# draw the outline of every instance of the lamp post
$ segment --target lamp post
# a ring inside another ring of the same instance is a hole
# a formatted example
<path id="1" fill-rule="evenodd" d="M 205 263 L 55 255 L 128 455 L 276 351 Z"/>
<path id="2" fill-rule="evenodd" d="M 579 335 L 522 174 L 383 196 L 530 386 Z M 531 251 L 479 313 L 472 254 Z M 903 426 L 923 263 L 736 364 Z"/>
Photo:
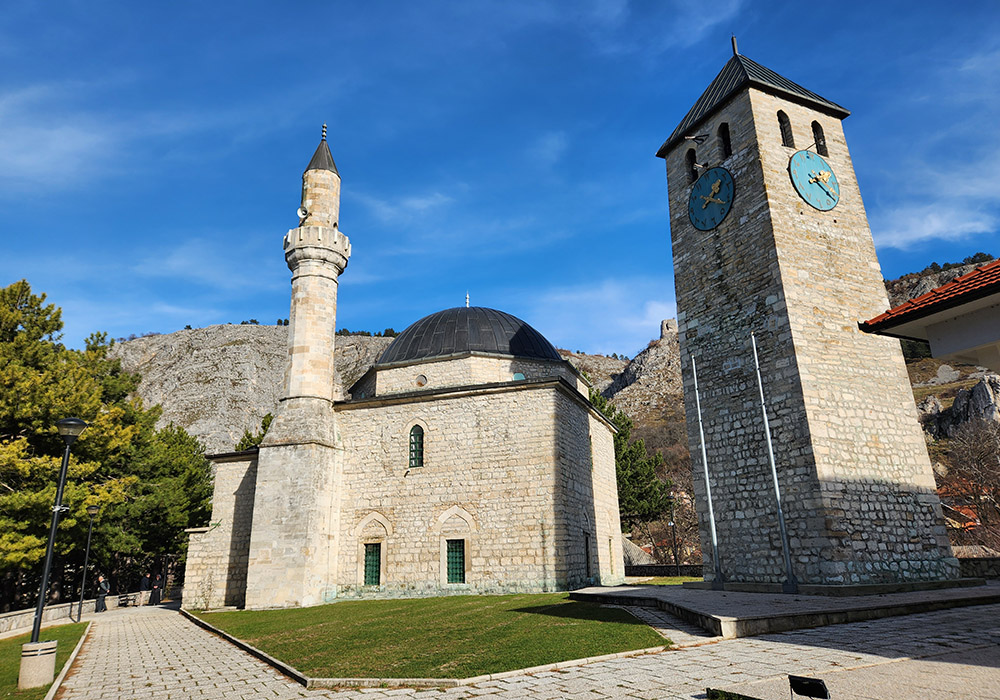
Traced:
<path id="1" fill-rule="evenodd" d="M 669 498 L 671 511 L 669 524 L 672 531 L 672 537 L 673 555 L 675 567 L 675 575 L 679 577 L 680 573 L 677 543 L 677 538 L 675 516 L 675 506 L 676 500 L 675 496 L 671 494 Z"/>
<path id="2" fill-rule="evenodd" d="M 87 568 L 89 561 L 89 553 L 94 517 L 99 513 L 100 509 L 97 505 L 91 505 L 86 508 L 86 512 L 90 517 L 86 550 L 82 577 L 80 597 L 78 612 L 78 621 L 82 620 L 82 607 L 85 595 L 85 588 L 87 572 Z"/>
<path id="3" fill-rule="evenodd" d="M 62 496 L 66 480 L 71 446 L 87 426 L 86 422 L 78 418 L 65 418 L 55 422 L 59 432 L 64 441 L 65 447 L 59 477 L 43 571 L 30 642 L 22 645 L 22 653 L 18 679 L 18 689 L 24 689 L 47 685 L 53 682 L 57 641 L 38 642 L 53 555 L 56 532 L 61 513 L 67 508 L 62 505 Z"/>

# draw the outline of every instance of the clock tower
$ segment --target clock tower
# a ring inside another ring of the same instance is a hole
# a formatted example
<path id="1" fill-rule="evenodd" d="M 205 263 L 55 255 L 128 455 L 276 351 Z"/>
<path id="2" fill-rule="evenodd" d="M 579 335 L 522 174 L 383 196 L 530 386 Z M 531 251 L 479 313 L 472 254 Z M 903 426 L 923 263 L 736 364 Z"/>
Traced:
<path id="1" fill-rule="evenodd" d="M 958 578 L 958 566 L 950 551 L 931 468 L 898 341 L 861 333 L 857 324 L 888 308 L 886 293 L 841 122 L 850 112 L 738 53 L 734 39 L 733 55 L 656 154 L 666 162 L 679 331 L 689 440 L 692 450 L 706 578 L 735 583 L 809 587 L 930 581 Z M 751 334 L 755 337 L 762 381 L 758 384 Z M 761 386 L 768 421 L 762 415 Z"/>

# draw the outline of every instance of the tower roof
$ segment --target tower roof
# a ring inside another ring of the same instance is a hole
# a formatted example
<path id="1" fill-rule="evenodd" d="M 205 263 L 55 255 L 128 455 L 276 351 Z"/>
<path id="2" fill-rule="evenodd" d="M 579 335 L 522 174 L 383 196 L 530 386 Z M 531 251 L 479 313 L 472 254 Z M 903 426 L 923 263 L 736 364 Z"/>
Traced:
<path id="1" fill-rule="evenodd" d="M 467 352 L 481 352 L 519 357 L 561 360 L 561 357 L 548 340 L 527 323 L 507 313 L 483 307 L 457 307 L 432 314 L 415 322 L 399 335 L 386 349 L 378 361 L 379 365 L 420 360 Z"/>
<path id="2" fill-rule="evenodd" d="M 326 139 L 326 133 L 327 127 L 324 123 L 322 130 L 322 138 L 305 171 L 314 170 L 327 170 L 339 175 Z"/>
<path id="3" fill-rule="evenodd" d="M 816 94 L 789 80 L 741 54 L 735 53 L 729 60 L 657 152 L 657 157 L 664 157 L 668 150 L 718 109 L 737 91 L 749 85 L 763 91 L 818 110 L 840 119 L 846 118 L 850 113 L 847 109 Z"/>

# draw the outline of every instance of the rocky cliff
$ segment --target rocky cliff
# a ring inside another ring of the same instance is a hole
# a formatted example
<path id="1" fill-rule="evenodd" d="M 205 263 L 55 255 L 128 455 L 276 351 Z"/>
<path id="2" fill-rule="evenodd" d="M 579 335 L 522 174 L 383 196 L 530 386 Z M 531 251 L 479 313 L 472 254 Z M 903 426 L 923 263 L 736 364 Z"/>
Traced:
<path id="1" fill-rule="evenodd" d="M 287 326 L 220 325 L 136 339 L 114 345 L 111 355 L 121 359 L 123 368 L 142 375 L 138 393 L 146 405 L 161 404 L 163 412 L 158 425 L 176 424 L 199 438 L 209 453 L 231 451 L 246 429 L 258 430 L 263 416 L 274 410 L 281 392 L 287 356 Z M 337 336 L 335 365 L 346 389 L 375 362 L 392 338 L 356 336 Z"/>

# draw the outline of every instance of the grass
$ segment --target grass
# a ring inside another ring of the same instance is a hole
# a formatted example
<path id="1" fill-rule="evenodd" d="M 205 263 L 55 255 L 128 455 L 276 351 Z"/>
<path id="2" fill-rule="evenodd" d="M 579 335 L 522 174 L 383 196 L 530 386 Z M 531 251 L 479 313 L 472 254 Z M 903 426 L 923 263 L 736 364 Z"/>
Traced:
<path id="1" fill-rule="evenodd" d="M 38 700 L 44 697 L 48 690 L 48 686 L 20 691 L 16 688 L 20 668 L 21 646 L 30 640 L 30 634 L 0 640 L 0 698 L 9 698 L 15 700 Z M 40 641 L 58 640 L 55 675 L 57 675 L 75 647 L 86 628 L 87 623 L 74 623 L 42 629 Z"/>
<path id="2" fill-rule="evenodd" d="M 645 585 L 679 585 L 686 582 L 702 581 L 703 577 L 675 576 L 661 576 L 642 581 L 641 583 Z"/>
<path id="3" fill-rule="evenodd" d="M 495 596 L 457 596 L 408 600 L 348 601 L 305 609 L 201 613 L 199 617 L 313 677 L 460 678 L 512 670 L 573 659 L 665 645 L 664 639 L 624 610 L 569 600 L 566 593 Z"/>

